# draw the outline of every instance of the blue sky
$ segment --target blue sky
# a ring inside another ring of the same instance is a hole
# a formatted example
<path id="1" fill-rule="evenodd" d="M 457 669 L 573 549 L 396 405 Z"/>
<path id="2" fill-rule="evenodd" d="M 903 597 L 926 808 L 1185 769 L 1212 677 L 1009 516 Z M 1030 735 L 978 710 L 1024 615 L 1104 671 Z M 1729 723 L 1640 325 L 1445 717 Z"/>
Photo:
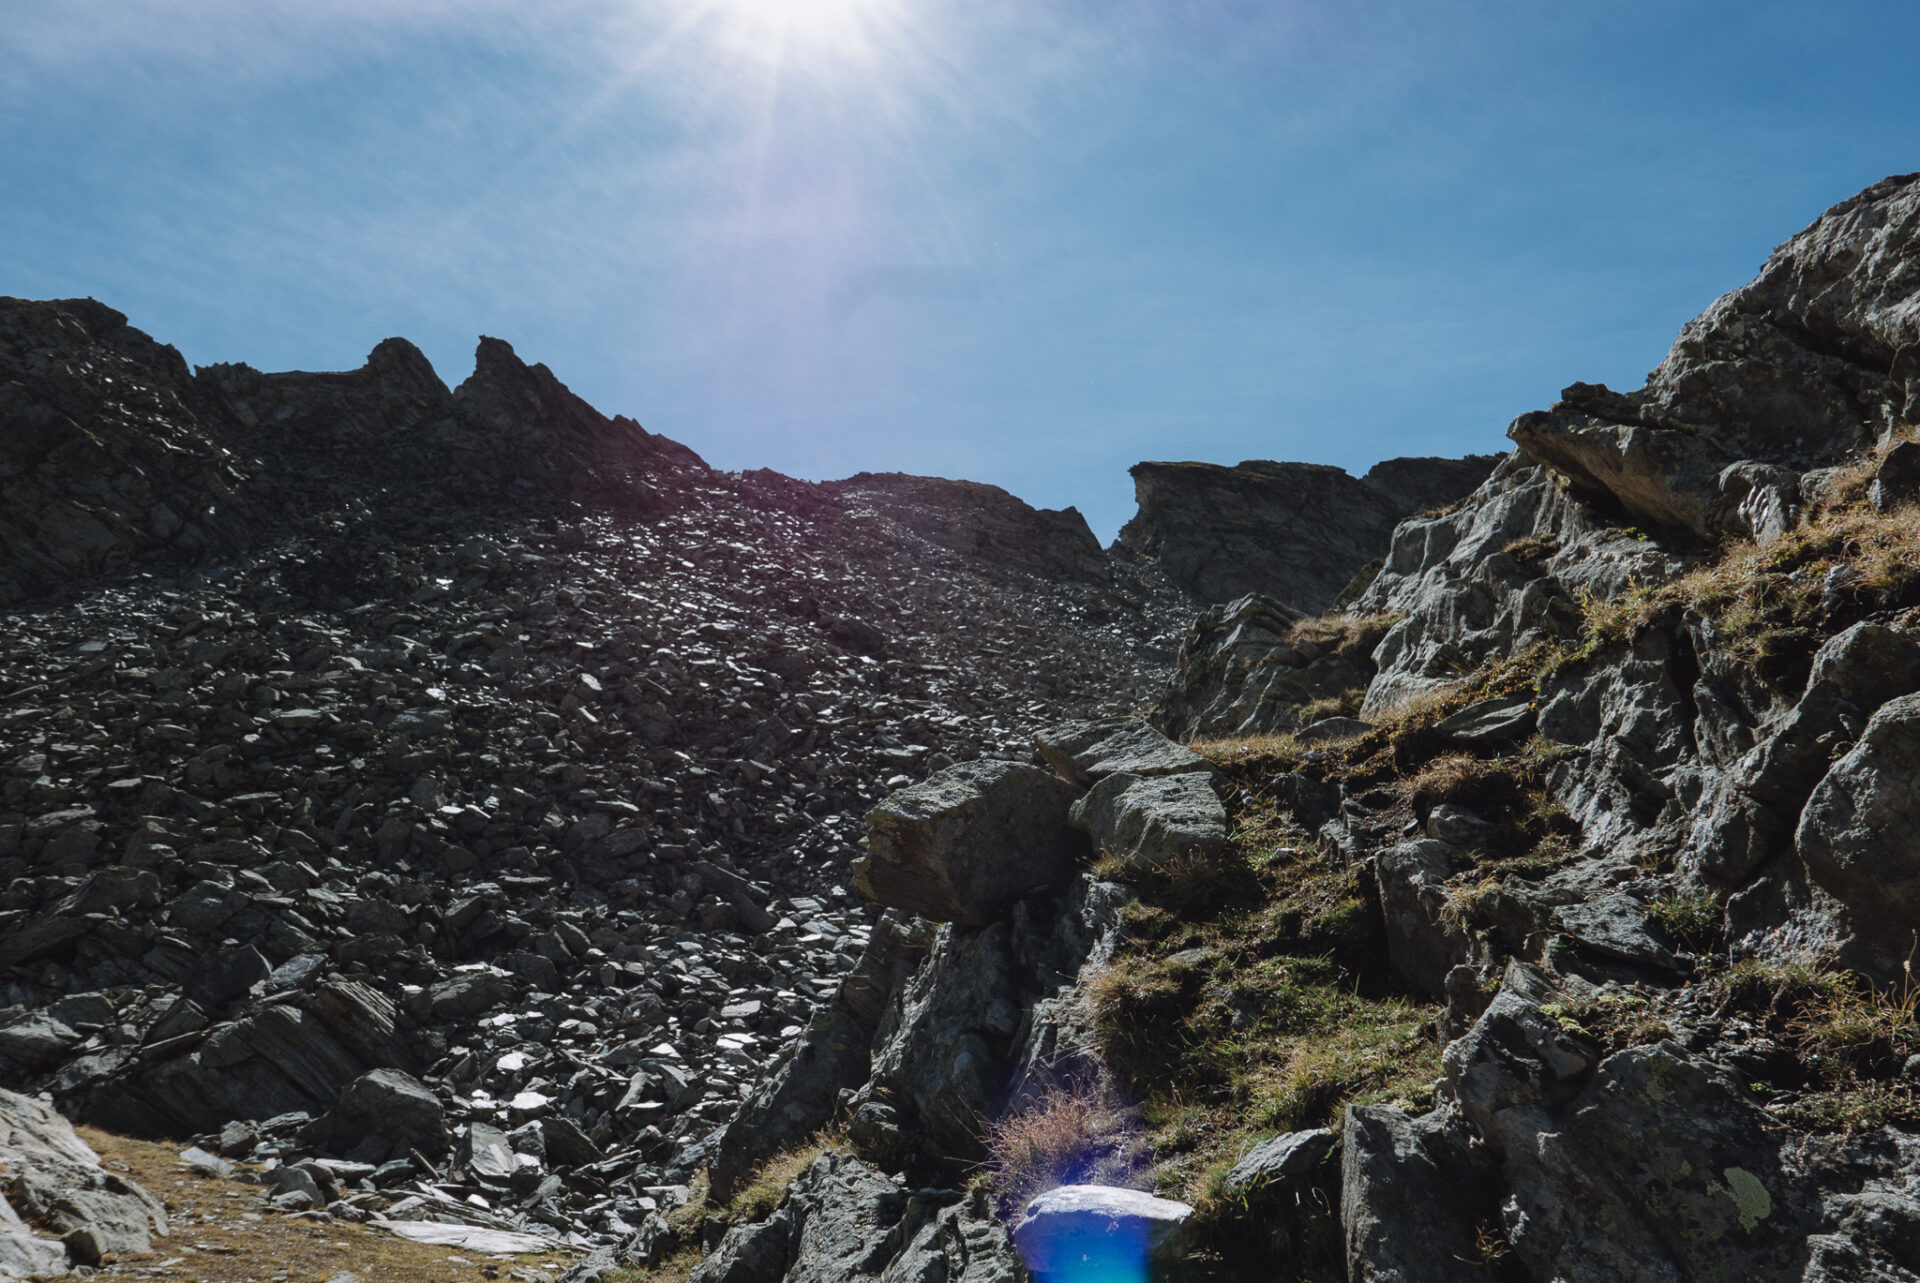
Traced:
<path id="1" fill-rule="evenodd" d="M 468 374 L 476 334 L 503 336 L 595 404 L 690 444 L 719 467 L 771 467 L 814 479 L 894 469 L 992 481 L 1041 506 L 1078 505 L 1105 539 L 1133 512 L 1127 466 L 1139 459 L 1302 459 L 1362 470 L 1383 456 L 1499 450 L 1506 423 L 1576 379 L 1636 387 L 1680 327 L 1824 208 L 1887 174 L 1920 169 L 1919 5 L 1891 3 L 1613 3 L 1158 0 L 542 0 L 3 0 L 0 55 L 0 294 L 100 297 L 198 364 L 238 359 L 262 368 L 351 369 L 388 334 L 418 342 L 451 385 Z"/>

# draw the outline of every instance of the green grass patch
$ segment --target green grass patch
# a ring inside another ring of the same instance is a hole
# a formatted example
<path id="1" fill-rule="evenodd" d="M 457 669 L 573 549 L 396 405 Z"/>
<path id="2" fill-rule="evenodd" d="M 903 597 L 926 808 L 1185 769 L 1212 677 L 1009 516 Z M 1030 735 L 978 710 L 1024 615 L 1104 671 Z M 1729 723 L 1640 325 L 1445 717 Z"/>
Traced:
<path id="1" fill-rule="evenodd" d="M 1394 994 L 1386 982 L 1380 921 L 1359 877 L 1319 854 L 1269 798 L 1243 786 L 1230 803 L 1235 824 L 1231 851 L 1205 881 L 1205 894 L 1159 872 L 1134 881 L 1138 902 L 1126 911 L 1126 936 L 1110 967 L 1088 986 L 1102 1050 L 1122 1092 L 1137 1102 L 1158 1183 L 1164 1193 L 1195 1203 L 1204 1223 L 1226 1239 L 1245 1231 L 1219 1184 L 1220 1175 L 1254 1142 L 1280 1132 L 1338 1123 L 1346 1104 L 1391 1101 L 1416 1110 L 1428 1107 L 1439 1066 L 1433 1008 Z"/>

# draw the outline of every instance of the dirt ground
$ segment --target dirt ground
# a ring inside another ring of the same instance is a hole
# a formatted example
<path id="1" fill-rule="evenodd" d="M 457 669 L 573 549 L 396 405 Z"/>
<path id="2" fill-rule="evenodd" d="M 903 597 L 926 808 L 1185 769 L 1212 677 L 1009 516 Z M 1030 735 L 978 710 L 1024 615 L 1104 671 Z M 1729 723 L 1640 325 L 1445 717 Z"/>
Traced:
<path id="1" fill-rule="evenodd" d="M 358 1283 L 474 1283 L 495 1279 L 526 1283 L 549 1283 L 570 1264 L 569 1254 L 490 1256 L 404 1241 L 369 1226 L 261 1211 L 262 1188 L 258 1186 L 194 1174 L 178 1158 L 182 1145 L 133 1140 L 82 1127 L 78 1130 L 109 1168 L 129 1176 L 166 1204 L 170 1219 L 170 1236 L 155 1239 L 153 1254 L 109 1260 L 93 1278 L 178 1280 L 184 1283 L 346 1283 L 345 1274 Z"/>

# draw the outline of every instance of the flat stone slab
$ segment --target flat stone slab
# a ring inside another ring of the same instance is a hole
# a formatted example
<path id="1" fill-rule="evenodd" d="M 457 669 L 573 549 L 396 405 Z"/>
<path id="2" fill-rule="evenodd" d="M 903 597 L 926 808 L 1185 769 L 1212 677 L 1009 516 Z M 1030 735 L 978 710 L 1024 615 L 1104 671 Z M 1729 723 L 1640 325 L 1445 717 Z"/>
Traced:
<path id="1" fill-rule="evenodd" d="M 1203 756 L 1170 740 L 1140 718 L 1069 722 L 1033 735 L 1034 742 L 1043 759 L 1060 777 L 1084 788 L 1117 773 L 1149 777 L 1215 770 L 1213 764 Z"/>
<path id="2" fill-rule="evenodd" d="M 1041 1278 L 1124 1278 L 1144 1275 L 1145 1262 L 1176 1257 L 1185 1251 L 1193 1208 L 1181 1202 L 1159 1198 L 1136 1190 L 1100 1185 L 1069 1185 L 1050 1190 L 1032 1201 L 1011 1235 L 1023 1262 Z"/>
<path id="3" fill-rule="evenodd" d="M 1321 1128 L 1288 1133 L 1274 1137 L 1257 1145 L 1229 1171 L 1223 1182 L 1227 1190 L 1236 1192 L 1305 1175 L 1317 1168 L 1333 1150 L 1337 1139 L 1332 1129 Z"/>
<path id="4" fill-rule="evenodd" d="M 432 1245 L 452 1247 L 487 1253 L 531 1254 L 552 1253 L 565 1246 L 556 1240 L 530 1234 L 479 1227 L 428 1221 L 393 1221 L 376 1218 L 369 1223 L 404 1239 Z"/>
<path id="5" fill-rule="evenodd" d="M 1184 855 L 1211 855 L 1224 849 L 1228 841 L 1228 817 L 1208 774 L 1192 772 L 1144 779 L 1124 772 L 1107 776 L 1071 807 L 1070 823 L 1088 834 L 1096 849 L 1122 861 L 1130 871 L 1143 871 Z"/>
<path id="6" fill-rule="evenodd" d="M 1489 747 L 1523 740 L 1535 730 L 1536 720 L 1532 692 L 1522 692 L 1475 703 L 1439 721 L 1434 728 L 1456 742 L 1474 747 Z"/>
<path id="7" fill-rule="evenodd" d="M 1647 917 L 1644 905 L 1623 892 L 1576 904 L 1558 907 L 1553 912 L 1554 925 L 1591 951 L 1634 964 L 1670 969 L 1681 969 L 1681 964 L 1669 950 L 1651 936 L 1646 927 Z"/>

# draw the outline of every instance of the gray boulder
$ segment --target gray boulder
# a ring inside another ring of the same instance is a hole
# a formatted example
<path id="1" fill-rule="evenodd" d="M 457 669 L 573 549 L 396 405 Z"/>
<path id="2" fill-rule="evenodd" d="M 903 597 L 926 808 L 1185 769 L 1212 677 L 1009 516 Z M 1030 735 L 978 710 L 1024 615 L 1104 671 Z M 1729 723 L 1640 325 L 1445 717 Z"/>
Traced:
<path id="1" fill-rule="evenodd" d="M 1141 719 L 1127 718 L 1065 723 L 1034 735 L 1034 742 L 1043 759 L 1060 777 L 1084 789 L 1120 772 L 1139 777 L 1153 777 L 1195 772 L 1211 772 L 1215 767 L 1206 757 L 1170 740 Z"/>
<path id="2" fill-rule="evenodd" d="M 983 1192 L 964 1195 L 930 1191 L 910 1192 L 868 1165 L 844 1153 L 829 1150 L 791 1184 L 785 1202 L 763 1221 L 731 1227 L 714 1253 L 693 1272 L 688 1283 L 814 1283 L 819 1280 L 943 1280 L 947 1283 L 1019 1283 L 1024 1276 Z"/>
<path id="3" fill-rule="evenodd" d="M 1536 720 L 1533 705 L 1533 691 L 1524 691 L 1477 702 L 1439 721 L 1434 729 L 1454 742 L 1474 748 L 1492 748 L 1521 741 L 1533 732 Z"/>
<path id="4" fill-rule="evenodd" d="M 1475 1245 L 1480 1230 L 1497 1212 L 1497 1193 L 1492 1171 L 1474 1152 L 1456 1120 L 1442 1110 L 1416 1119 L 1391 1106 L 1350 1106 L 1346 1112 L 1342 1140 L 1341 1220 L 1349 1279 L 1354 1283 L 1482 1283 L 1488 1276 Z"/>
<path id="5" fill-rule="evenodd" d="M 1031 1201 L 1011 1235 L 1022 1260 L 1041 1280 L 1139 1276 L 1146 1262 L 1177 1260 L 1188 1247 L 1192 1206 L 1131 1189 L 1100 1185 L 1067 1185 L 1050 1190 Z"/>
<path id="6" fill-rule="evenodd" d="M 1331 1129 L 1317 1128 L 1287 1133 L 1261 1142 L 1246 1154 L 1226 1175 L 1222 1184 L 1228 1192 L 1241 1193 L 1268 1185 L 1287 1183 L 1312 1174 L 1334 1150 L 1339 1139 Z"/>
<path id="7" fill-rule="evenodd" d="M 856 887 L 873 901 L 936 921 L 979 926 L 990 922 L 1016 899 L 1064 885 L 1086 844 L 1068 825 L 1068 810 L 1078 790 L 1050 773 L 1015 762 L 990 760 L 953 765 L 925 781 L 896 792 L 865 816 L 870 828 L 867 854 L 853 861 Z"/>
<path id="8" fill-rule="evenodd" d="M 1898 443 L 1884 456 L 1869 487 L 1868 500 L 1877 509 L 1884 512 L 1920 496 L 1920 443 L 1909 440 Z"/>
<path id="9" fill-rule="evenodd" d="M 1911 785 L 1920 771 L 1920 693 L 1889 700 L 1872 716 L 1858 744 L 1835 764 L 1813 791 L 1800 820 L 1794 844 L 1810 880 L 1842 905 L 1853 934 L 1849 962 L 1884 974 L 1893 974 L 1912 949 L 1914 923 L 1920 919 L 1920 852 L 1912 838 L 1920 818 L 1920 801 Z"/>
<path id="10" fill-rule="evenodd" d="M 1508 432 L 1530 458 L 1549 463 L 1579 488 L 1603 494 L 1640 521 L 1708 538 L 1727 533 L 1765 538 L 1792 524 L 1800 474 L 1870 444 L 1920 411 L 1920 376 L 1910 355 L 1916 336 L 1907 271 L 1920 249 L 1920 175 L 1886 179 L 1837 206 L 1773 252 L 1755 281 L 1723 297 L 1684 327 L 1668 355 L 1640 391 L 1623 395 L 1597 385 L 1575 384 L 1551 410 L 1520 417 Z"/>
<path id="11" fill-rule="evenodd" d="M 380 1161 L 416 1149 L 432 1159 L 446 1152 L 452 1141 L 442 1105 L 433 1092 L 411 1076 L 397 1069 L 377 1069 L 360 1076 L 342 1093 L 337 1103 L 313 1124 L 312 1142 L 370 1161 Z"/>
<path id="12" fill-rule="evenodd" d="M 1212 855 L 1224 850 L 1228 843 L 1228 816 L 1208 774 L 1192 772 L 1147 779 L 1124 773 L 1109 774 L 1073 805 L 1069 813 L 1072 826 L 1088 834 L 1095 850 L 1120 860 L 1131 871 L 1145 871 L 1181 856 Z"/>

